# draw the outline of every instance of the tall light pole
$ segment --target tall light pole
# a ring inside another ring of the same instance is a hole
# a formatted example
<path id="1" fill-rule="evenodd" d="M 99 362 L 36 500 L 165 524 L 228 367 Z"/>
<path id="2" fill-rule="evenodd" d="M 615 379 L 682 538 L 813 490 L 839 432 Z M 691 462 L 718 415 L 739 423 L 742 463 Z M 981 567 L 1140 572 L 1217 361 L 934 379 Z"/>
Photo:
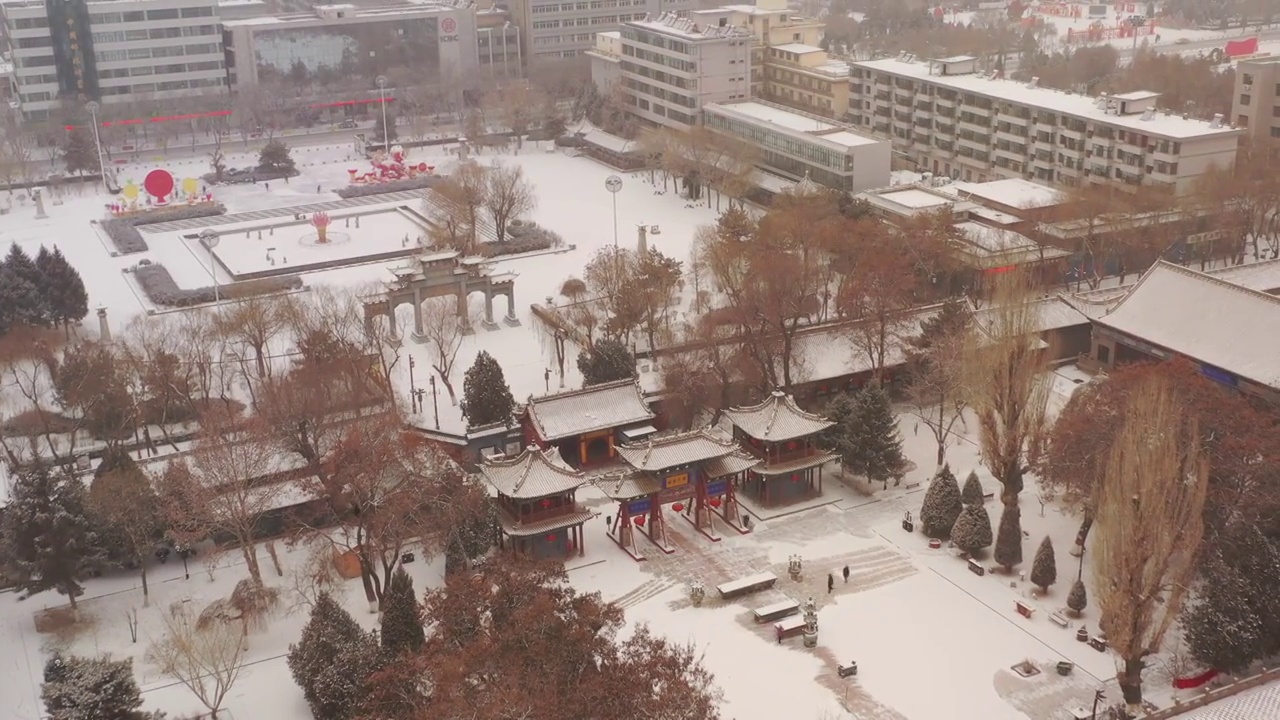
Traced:
<path id="1" fill-rule="evenodd" d="M 220 301 L 220 294 L 219 287 L 216 275 L 216 262 L 213 250 L 217 245 L 220 239 L 218 233 L 212 229 L 206 228 L 199 233 L 199 242 L 208 250 L 210 258 L 210 272 L 214 287 L 215 293 L 215 303 Z"/>
<path id="2" fill-rule="evenodd" d="M 385 90 L 387 80 L 386 76 L 380 75 L 374 80 L 379 89 L 381 110 L 383 123 L 383 151 L 389 154 L 390 150 L 389 137 L 389 128 L 387 124 L 387 120 Z"/>
<path id="3" fill-rule="evenodd" d="M 96 101 L 90 101 L 86 103 L 85 107 L 91 114 L 96 153 L 99 164 L 99 172 L 104 191 L 109 193 L 109 189 L 107 186 L 99 132 L 99 126 L 96 113 L 100 108 L 100 104 Z"/>
<path id="4" fill-rule="evenodd" d="M 617 196 L 623 185 L 622 179 L 617 175 L 609 175 L 605 182 L 605 186 L 612 196 L 613 220 L 613 229 L 615 253 L 615 269 L 619 277 L 615 278 L 615 282 L 620 282 L 621 266 L 621 261 L 619 253 L 618 228 L 617 215 Z"/>

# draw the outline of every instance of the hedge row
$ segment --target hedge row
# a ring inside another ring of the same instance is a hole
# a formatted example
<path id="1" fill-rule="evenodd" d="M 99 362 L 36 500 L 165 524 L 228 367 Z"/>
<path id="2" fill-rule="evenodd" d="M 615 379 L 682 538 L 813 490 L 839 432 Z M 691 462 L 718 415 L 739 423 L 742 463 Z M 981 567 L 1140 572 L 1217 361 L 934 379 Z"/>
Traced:
<path id="1" fill-rule="evenodd" d="M 421 189 L 432 187 L 443 181 L 445 177 L 430 175 L 422 176 L 381 183 L 362 185 L 352 185 L 337 190 L 336 194 L 345 199 L 410 190 Z"/>
<path id="2" fill-rule="evenodd" d="M 491 257 L 519 254 L 563 246 L 562 236 L 529 221 L 514 220 L 509 224 L 505 241 L 501 243 L 495 242 L 480 243 L 479 252 L 482 256 Z"/>
<path id="3" fill-rule="evenodd" d="M 299 275 L 291 275 L 250 280 L 221 285 L 216 288 L 209 286 L 190 289 L 180 288 L 164 266 L 156 264 L 139 266 L 134 272 L 139 284 L 152 303 L 165 307 L 185 307 L 213 302 L 217 299 L 239 299 L 300 288 L 303 284 Z"/>
<path id="4" fill-rule="evenodd" d="M 103 229 L 121 254 L 133 254 L 147 251 L 149 247 L 136 227 L 166 222 L 226 214 L 226 207 L 220 203 L 187 205 L 151 210 L 144 214 L 127 218 L 111 218 L 102 222 Z"/>

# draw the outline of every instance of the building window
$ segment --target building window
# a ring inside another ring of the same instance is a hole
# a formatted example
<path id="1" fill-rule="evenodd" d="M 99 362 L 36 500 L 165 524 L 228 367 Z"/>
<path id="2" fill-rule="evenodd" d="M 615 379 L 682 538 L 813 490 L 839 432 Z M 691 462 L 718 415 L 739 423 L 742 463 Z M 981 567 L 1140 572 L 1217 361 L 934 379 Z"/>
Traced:
<path id="1" fill-rule="evenodd" d="M 1248 94 L 1241 94 L 1239 100 L 1239 104 L 1242 106 L 1249 106 L 1251 102 L 1251 96 Z"/>
<path id="2" fill-rule="evenodd" d="M 1253 75 L 1245 72 L 1242 76 L 1243 80 L 1243 86 L 1251 86 L 1253 83 Z"/>
<path id="3" fill-rule="evenodd" d="M 168 20 L 177 19 L 179 16 L 179 10 L 175 8 L 173 9 L 166 9 L 146 11 L 146 19 L 150 21 L 163 20 Z"/>
<path id="4" fill-rule="evenodd" d="M 1237 125 L 1242 128 L 1248 128 L 1248 116 L 1242 114 L 1238 116 Z"/>
<path id="5" fill-rule="evenodd" d="M 1270 130 L 1270 134 L 1272 138 L 1280 138 L 1280 127 L 1271 127 Z"/>

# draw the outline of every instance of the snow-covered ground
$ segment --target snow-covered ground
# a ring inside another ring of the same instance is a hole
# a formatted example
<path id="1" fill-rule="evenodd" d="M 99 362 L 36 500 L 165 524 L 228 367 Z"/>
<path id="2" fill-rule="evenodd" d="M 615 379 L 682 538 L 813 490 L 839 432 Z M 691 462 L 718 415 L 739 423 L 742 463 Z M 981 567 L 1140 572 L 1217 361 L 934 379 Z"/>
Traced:
<path id="1" fill-rule="evenodd" d="M 1059 583 L 1046 598 L 1030 598 L 1027 582 L 1001 574 L 976 577 L 950 550 L 929 550 L 922 535 L 904 533 L 898 524 L 904 511 L 918 512 L 936 452 L 928 432 L 904 409 L 899 421 L 913 469 L 901 486 L 871 492 L 837 488 L 836 473 L 826 476 L 832 503 L 755 522 L 750 536 L 723 531 L 723 542 L 713 544 L 676 520 L 670 526 L 678 552 L 637 564 L 608 541 L 603 521 L 586 526 L 585 555 L 567 565 L 575 585 L 621 603 L 632 622 L 648 621 L 659 633 L 700 646 L 726 695 L 725 717 L 743 720 L 795 718 L 1047 718 L 1092 695 L 1093 688 L 1112 674 L 1110 657 L 1073 641 L 1073 631 L 1051 624 L 1046 616 L 1064 602 L 1076 562 L 1067 554 L 1079 520 L 1050 504 L 1042 518 L 1033 478 L 1022 497 L 1026 568 L 1042 536 L 1050 535 L 1058 551 Z M 153 568 L 151 606 L 143 609 L 135 575 L 123 572 L 89 582 L 81 606 L 91 619 L 71 638 L 35 632 L 34 613 L 65 600 L 49 592 L 19 603 L 16 593 L 0 594 L 0 671 L 0 718 L 34 720 L 40 716 L 39 679 L 44 659 L 53 648 L 133 657 L 148 707 L 180 713 L 199 709 L 188 690 L 159 675 L 143 656 L 148 638 L 159 633 L 159 610 L 178 600 L 201 604 L 226 596 L 246 574 L 235 553 L 210 573 L 198 560 L 186 580 L 177 561 Z M 551 349 L 536 329 L 528 307 L 555 297 L 563 280 L 582 271 L 596 250 L 614 244 L 614 204 L 603 184 L 615 170 L 528 143 L 522 155 L 480 156 L 481 162 L 518 162 L 539 191 L 532 220 L 564 236 L 565 251 L 497 261 L 498 270 L 516 272 L 516 314 L 523 325 L 483 331 L 466 338 L 456 366 L 460 375 L 480 349 L 497 357 L 517 398 L 545 392 L 544 370 L 552 368 L 551 389 L 557 386 Z M 92 306 L 105 305 L 117 330 L 145 309 L 121 271 L 145 258 L 164 263 L 183 287 L 208 283 L 208 258 L 175 237 L 156 237 L 145 254 L 116 258 L 88 222 L 100 217 L 108 196 L 86 186 L 37 221 L 29 203 L 0 221 L 0 247 L 16 241 L 33 254 L 41 243 L 60 246 L 84 276 Z M 249 638 L 250 667 L 227 702 L 233 717 L 305 720 L 310 716 L 282 658 L 305 620 L 302 614 L 276 618 L 268 631 Z M 623 174 L 623 189 L 617 196 L 617 243 L 634 247 L 638 224 L 661 227 L 648 244 L 688 264 L 696 227 L 715 221 L 715 209 L 691 205 L 641 174 Z M 363 167 L 347 147 L 299 148 L 300 176 L 289 183 L 216 189 L 217 196 L 235 213 L 338 200 L 331 192 L 345 181 L 348 167 Z M 799 601 L 810 594 L 818 599 L 821 632 L 818 651 L 804 650 L 798 638 L 777 644 L 768 626 L 751 623 L 750 610 L 788 596 Z M 803 556 L 807 570 L 800 586 L 785 579 L 773 590 L 729 603 L 714 599 L 695 609 L 686 598 L 685 584 L 699 578 L 709 587 L 768 567 L 783 579 L 790 554 Z M 387 278 L 387 262 L 305 274 L 306 285 L 356 285 Z M 971 421 L 948 447 L 948 459 L 959 478 L 976 469 L 992 491 L 995 483 L 979 464 Z M 1027 657 L 1044 665 L 1066 658 L 1079 666 L 1068 679 L 1049 672 L 1025 681 L 1008 669 Z M 267 580 L 285 587 L 302 553 L 281 548 L 285 577 L 276 577 L 265 551 L 259 554 Z M 1054 406 L 1059 408 L 1082 377 L 1067 370 L 1054 376 Z M 346 603 L 363 624 L 372 625 L 356 579 L 347 583 Z M 420 590 L 439 581 L 439 565 L 421 561 L 409 566 Z M 443 429 L 461 429 L 460 412 L 440 397 L 440 423 Z M 851 581 L 827 595 L 824 575 L 851 566 Z M 836 679 L 835 664 L 852 659 L 861 665 L 857 678 Z M 139 608 L 139 640 L 130 643 L 124 614 Z M 168 166 L 179 178 L 204 172 L 202 161 Z M 1014 613 L 1014 599 L 1024 599 L 1040 610 L 1029 621 Z M 579 499 L 608 515 L 609 503 L 593 489 Z M 405 343 L 420 368 L 430 366 L 426 347 Z M 121 178 L 141 178 L 152 165 L 126 167 Z M 445 166 L 444 150 L 413 159 Z M 565 385 L 571 389 L 582 385 L 570 360 Z M 989 500 L 992 522 L 998 521 L 998 502 Z M 418 423 L 432 426 L 430 405 Z M 250 158 L 234 157 L 229 164 L 247 164 Z"/>

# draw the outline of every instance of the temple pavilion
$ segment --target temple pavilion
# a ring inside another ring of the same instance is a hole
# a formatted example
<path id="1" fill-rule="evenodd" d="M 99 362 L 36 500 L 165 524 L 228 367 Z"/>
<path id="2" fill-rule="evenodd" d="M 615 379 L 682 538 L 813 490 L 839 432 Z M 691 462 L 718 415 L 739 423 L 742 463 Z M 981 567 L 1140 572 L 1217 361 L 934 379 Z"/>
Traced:
<path id="1" fill-rule="evenodd" d="M 481 463 L 480 472 L 496 496 L 498 541 L 500 546 L 540 558 L 566 558 L 575 552 L 580 556 L 584 554 L 583 524 L 599 514 L 577 505 L 575 494 L 587 482 L 583 474 L 564 463 L 556 451 L 527 448 L 518 455 L 508 458 L 487 458 Z"/>
<path id="2" fill-rule="evenodd" d="M 775 390 L 761 404 L 725 410 L 723 415 L 732 423 L 734 438 L 745 451 L 761 461 L 746 474 L 743 489 L 748 497 L 766 506 L 785 504 L 822 493 L 822 466 L 838 457 L 819 446 L 818 435 L 835 424 L 827 419 L 800 409 L 792 396 Z"/>

